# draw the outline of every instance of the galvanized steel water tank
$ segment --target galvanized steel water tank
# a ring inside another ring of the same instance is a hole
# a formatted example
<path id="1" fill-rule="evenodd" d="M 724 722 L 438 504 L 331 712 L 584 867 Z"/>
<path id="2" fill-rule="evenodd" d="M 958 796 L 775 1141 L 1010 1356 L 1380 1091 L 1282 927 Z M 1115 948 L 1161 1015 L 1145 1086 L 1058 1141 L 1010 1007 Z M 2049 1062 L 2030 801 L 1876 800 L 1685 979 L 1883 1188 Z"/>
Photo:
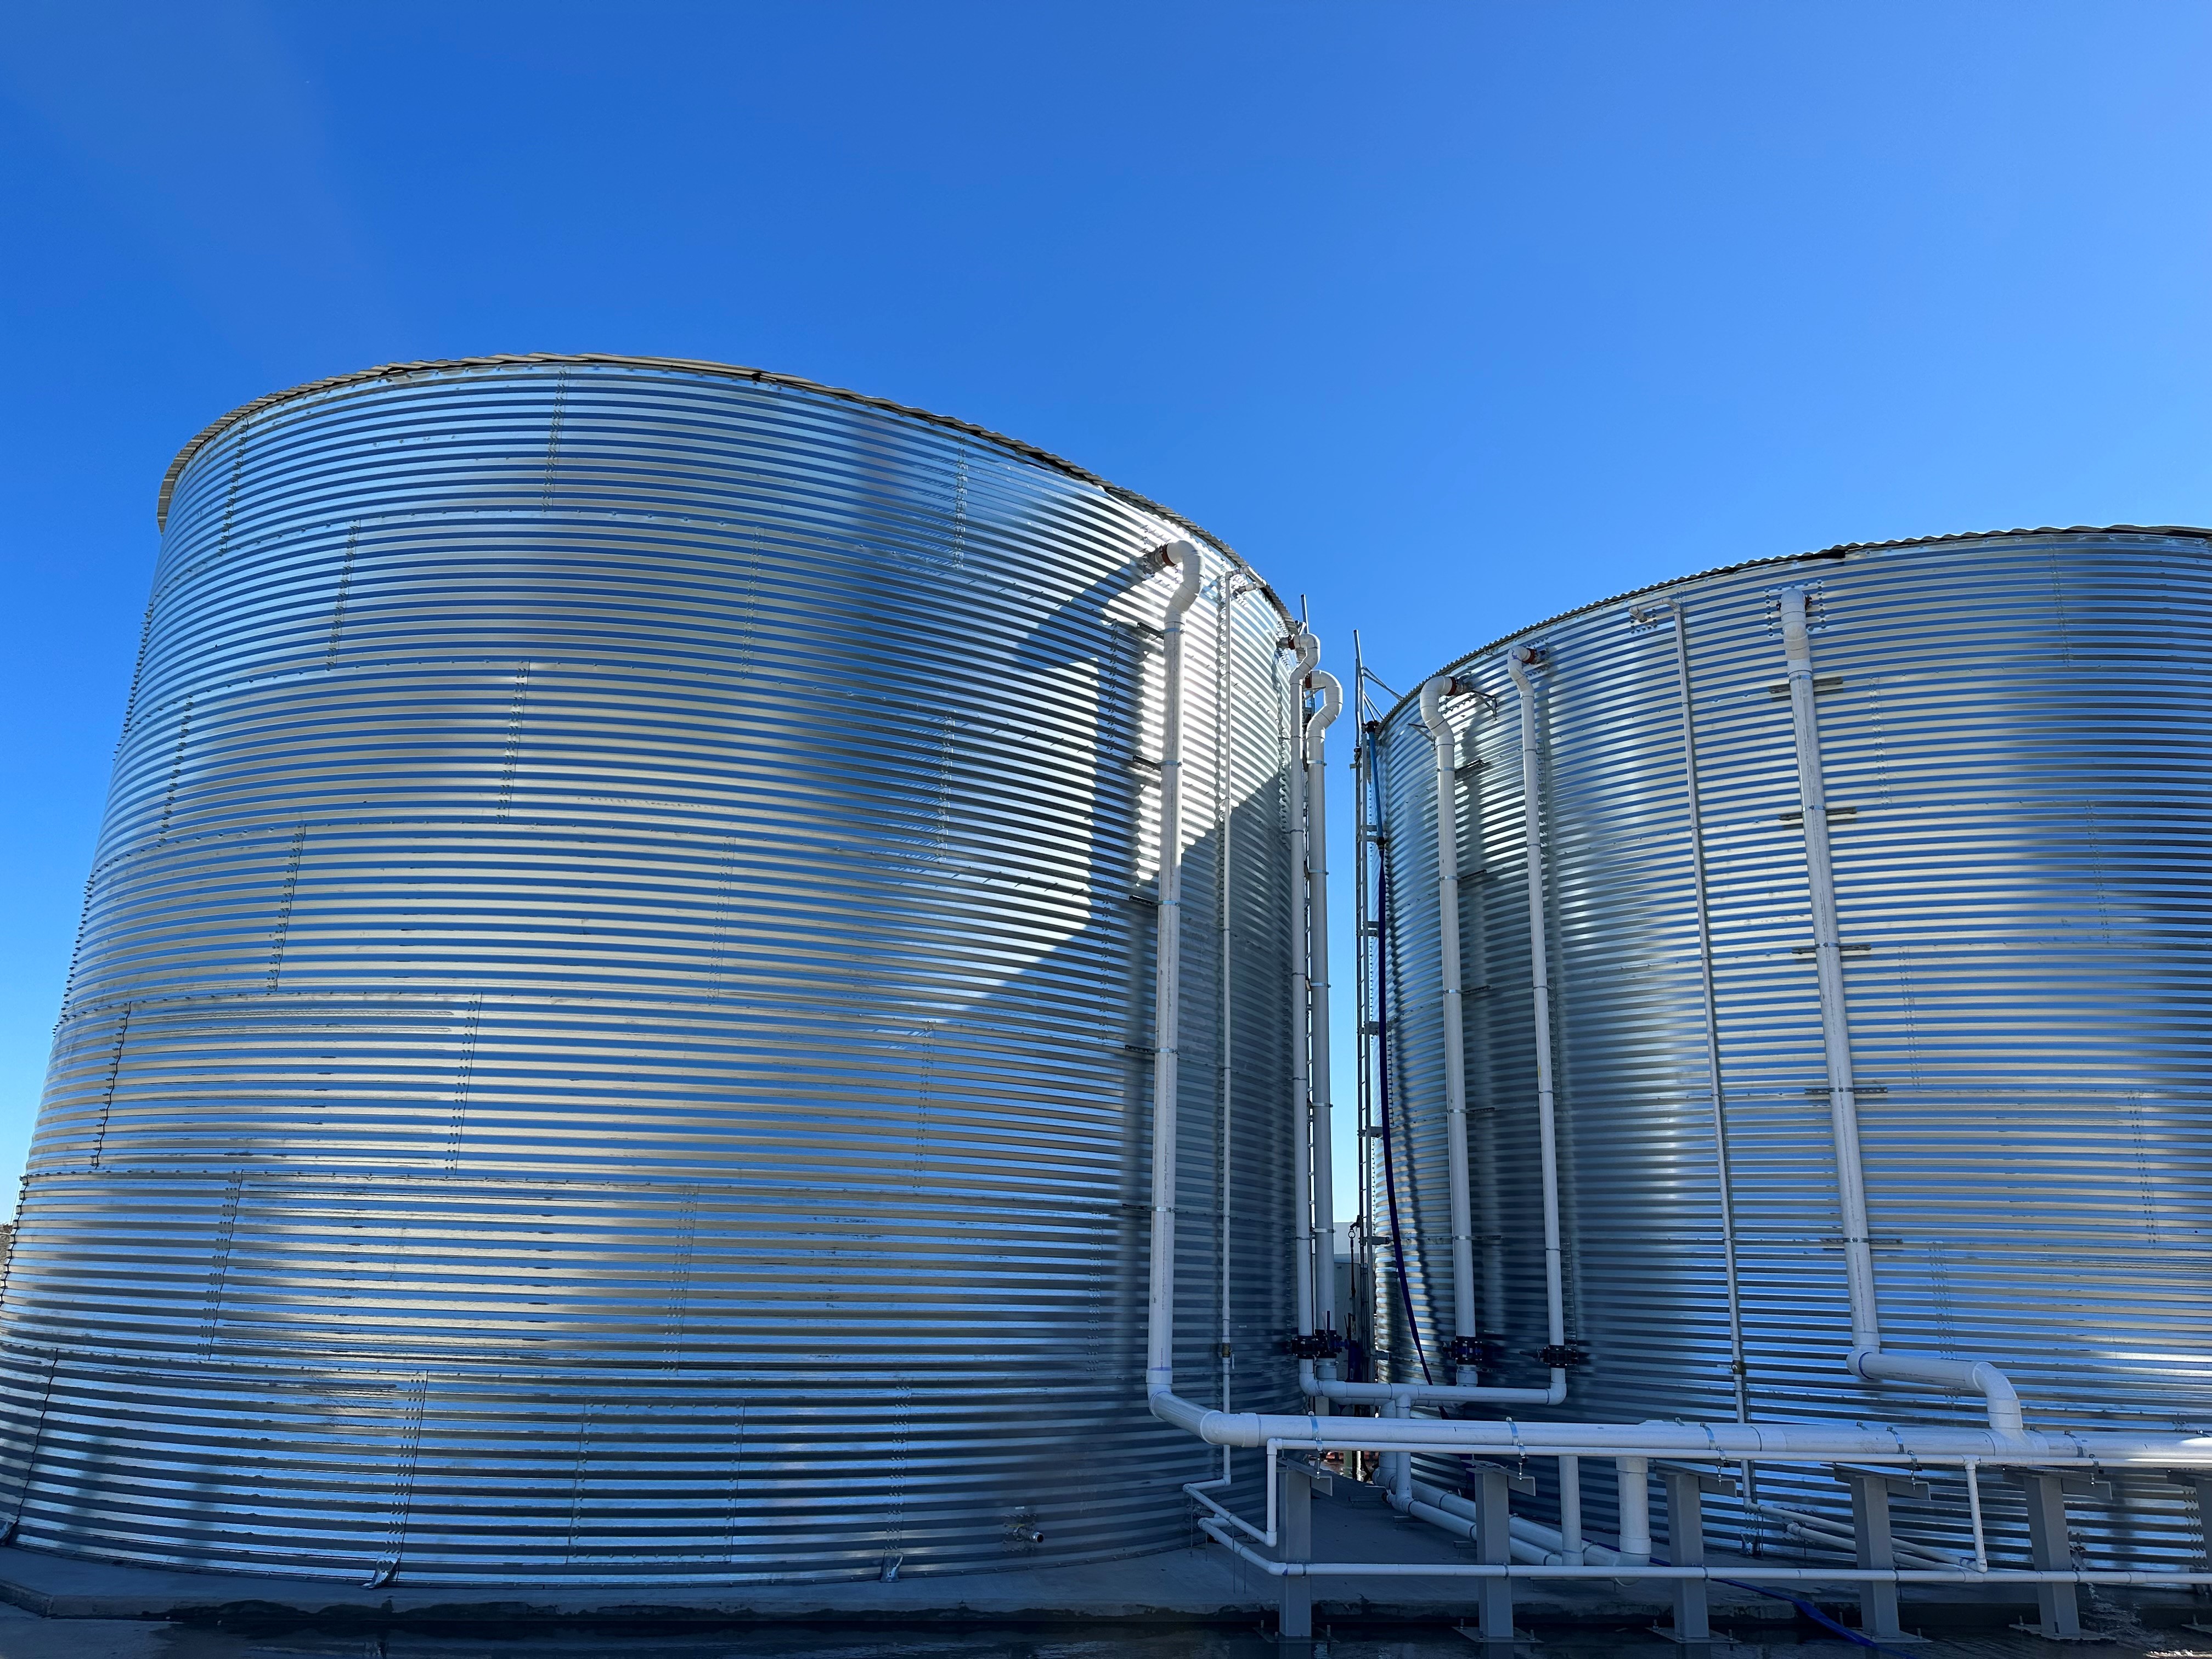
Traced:
<path id="1" fill-rule="evenodd" d="M 1164 542 L 1196 543 L 1206 586 L 1188 624 L 1182 1296 L 1188 1389 L 1210 1399 L 1219 1337 L 1255 1355 L 1289 1323 L 1284 1119 L 1290 876 L 1282 811 L 1290 700 L 1280 604 L 1236 556 L 1158 508 L 1036 450 L 959 423 L 775 374 L 654 359 L 531 357 L 411 365 L 322 381 L 246 406 L 195 439 L 163 487 L 163 549 L 5 1285 L 3 1521 L 21 1546 L 136 1561 L 411 1581 L 830 1577 L 1076 1559 L 1179 1543 L 1207 1450 L 1142 1404 L 1152 935 Z M 1227 1139 L 1254 1173 L 1223 1208 L 1218 1155 Z M 1239 1405 L 1289 1403 L 1253 1382 Z"/>
<path id="2" fill-rule="evenodd" d="M 1569 1332 L 1590 1351 L 1556 1418 L 1980 1420 L 1979 1401 L 1848 1378 L 1849 1321 L 1808 906 L 1808 866 L 1778 612 L 1784 588 L 1807 590 L 1877 1281 L 1887 1347 L 1993 1359 L 2017 1382 L 2033 1427 L 2174 1429 L 2212 1420 L 2212 532 L 2128 528 L 2000 533 L 1845 548 L 1726 568 L 1587 607 L 1512 635 L 1449 666 L 1476 690 L 1444 705 L 1458 743 L 1460 900 L 1478 1255 L 1499 1284 L 1480 1318 L 1499 1358 L 1484 1380 L 1540 1383 L 1543 1315 L 1519 703 L 1504 662 L 1509 648 L 1534 647 L 1563 1153 Z M 1410 697 L 1371 736 L 1391 908 L 1384 939 L 1395 1169 L 1407 1298 L 1384 1248 L 1376 1295 L 1396 1376 L 1419 1379 L 1412 1322 L 1433 1368 L 1452 1335 L 1431 739 Z M 2179 1487 L 2138 1474 L 2112 1504 L 2077 1503 L 2074 1525 L 2091 1559 L 2178 1560 L 2198 1550 L 2197 1518 Z M 1709 1065 L 1691 809 L 1701 811 L 1719 1074 Z M 1963 1542 L 1964 1488 L 1954 1479 L 1904 1522 L 1909 1536 Z M 1741 1399 L 1722 1236 L 1725 1168 L 1741 1312 Z M 1798 1498 L 1835 1504 L 1842 1489 L 1813 1480 Z"/>

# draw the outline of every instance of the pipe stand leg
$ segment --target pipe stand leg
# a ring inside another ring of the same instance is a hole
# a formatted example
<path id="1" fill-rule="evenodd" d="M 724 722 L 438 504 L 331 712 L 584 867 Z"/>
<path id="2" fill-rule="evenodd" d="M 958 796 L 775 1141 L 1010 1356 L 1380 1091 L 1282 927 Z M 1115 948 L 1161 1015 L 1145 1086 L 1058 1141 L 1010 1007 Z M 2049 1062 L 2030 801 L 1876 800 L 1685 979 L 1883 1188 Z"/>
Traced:
<path id="1" fill-rule="evenodd" d="M 2014 1472 L 2026 1492 L 2033 1565 L 2041 1571 L 2065 1571 L 2072 1569 L 2062 1475 L 2033 1469 Z M 2039 1619 L 2035 1632 L 2051 1639 L 2077 1640 L 2081 1635 L 2075 1584 L 2043 1583 L 2036 1585 Z"/>
<path id="2" fill-rule="evenodd" d="M 1474 1495 L 1477 1514 L 1476 1559 L 1483 1565 L 1504 1565 L 1510 1564 L 1510 1474 L 1504 1468 L 1485 1468 L 1475 1472 Z M 1514 1640 L 1512 1581 L 1504 1577 L 1478 1581 L 1478 1633 L 1485 1642 L 1510 1642 Z"/>
<path id="3" fill-rule="evenodd" d="M 1896 1562 L 1891 1524 L 1889 1484 L 1885 1477 L 1853 1474 L 1846 1478 L 1851 1496 L 1856 1564 L 1860 1569 L 1895 1569 Z M 1901 1628 L 1898 1586 L 1894 1582 L 1870 1581 L 1862 1585 L 1859 1594 L 1861 1633 L 1877 1641 L 1898 1642 L 1919 1640 Z"/>
<path id="4" fill-rule="evenodd" d="M 1279 1521 L 1281 1559 L 1286 1561 L 1312 1560 L 1311 1478 L 1303 1465 L 1286 1458 L 1279 1462 L 1280 1504 Z M 1286 1640 L 1309 1641 L 1312 1636 L 1311 1578 L 1302 1575 L 1279 1578 L 1279 1636 Z"/>
<path id="5" fill-rule="evenodd" d="M 1662 1472 L 1666 1492 L 1668 1559 L 1675 1566 L 1702 1566 L 1705 1561 L 1702 1527 L 1702 1494 L 1698 1476 L 1693 1472 L 1678 1472 L 1671 1469 Z M 1709 1616 L 1709 1585 L 1704 1578 L 1674 1580 L 1674 1626 L 1658 1632 L 1679 1642 L 1705 1642 L 1713 1639 Z"/>

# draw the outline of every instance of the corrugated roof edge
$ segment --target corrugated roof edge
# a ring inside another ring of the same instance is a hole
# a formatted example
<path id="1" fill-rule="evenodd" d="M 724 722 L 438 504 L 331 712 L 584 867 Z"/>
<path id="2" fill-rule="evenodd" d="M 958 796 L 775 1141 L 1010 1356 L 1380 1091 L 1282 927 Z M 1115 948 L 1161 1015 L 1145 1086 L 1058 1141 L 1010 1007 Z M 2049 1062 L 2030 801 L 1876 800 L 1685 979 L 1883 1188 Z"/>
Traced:
<path id="1" fill-rule="evenodd" d="M 267 408 L 294 398 L 352 386 L 428 373 L 511 367 L 574 364 L 665 369 L 780 386 L 832 398 L 958 431 L 1097 488 L 1115 498 L 1203 539 L 1238 567 L 1287 622 L 1295 620 L 1282 598 L 1226 542 L 1151 499 L 1117 485 L 1045 450 L 976 425 L 898 403 L 776 372 L 710 362 L 611 354 L 514 354 L 392 364 L 319 380 L 264 396 L 234 409 L 205 427 L 183 447 L 162 480 L 157 501 L 157 528 L 165 530 L 167 514 L 177 480 L 197 454 L 227 428 Z"/>
<path id="2" fill-rule="evenodd" d="M 2212 543 L 2212 529 L 2194 526 L 2116 525 L 2028 527 L 1938 535 L 1869 543 L 1846 543 L 1810 551 L 1750 560 L 1672 578 L 1585 604 L 1515 629 L 1438 668 L 1437 674 L 1453 673 L 1515 639 L 1579 616 L 1685 584 L 1741 571 L 1847 556 L 1850 553 L 2020 536 L 2124 534 L 2192 537 Z M 1387 724 L 1419 701 L 1419 690 L 1401 695 L 1379 723 Z"/>

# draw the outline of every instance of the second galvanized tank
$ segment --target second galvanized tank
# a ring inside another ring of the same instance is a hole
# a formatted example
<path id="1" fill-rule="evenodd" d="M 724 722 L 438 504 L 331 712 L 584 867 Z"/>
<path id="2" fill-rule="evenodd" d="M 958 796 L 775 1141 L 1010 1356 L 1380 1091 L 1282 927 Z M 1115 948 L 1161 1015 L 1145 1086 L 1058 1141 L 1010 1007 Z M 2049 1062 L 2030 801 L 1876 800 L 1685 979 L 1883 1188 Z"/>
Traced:
<path id="1" fill-rule="evenodd" d="M 1039 452 L 958 423 L 773 374 L 652 359 L 517 358 L 405 366 L 305 386 L 236 411 L 191 445 L 163 491 L 163 551 L 9 1267 L 0 1339 L 0 1526 L 23 1548 L 374 1581 L 720 1580 L 892 1574 L 1123 1553 L 1181 1541 L 1206 1449 L 1143 1407 L 1152 960 L 1165 542 L 1192 538 L 1206 582 L 1187 638 L 1182 1157 L 1183 1375 L 1214 1394 L 1289 1322 L 1284 1121 L 1290 872 L 1282 808 L 1290 704 L 1279 603 L 1235 556 L 1148 503 Z M 1218 1157 L 1231 1141 L 1255 1178 L 1224 1200 Z"/>
<path id="2" fill-rule="evenodd" d="M 1540 1383 L 1543 1328 L 1520 710 L 1504 653 L 1532 647 L 1564 1181 L 1568 1334 L 1589 1350 L 1557 1418 L 1979 1419 L 1978 1401 L 1850 1380 L 1842 1226 L 1815 972 L 1805 832 L 1780 618 L 1787 590 L 1805 594 L 1885 1346 L 1994 1360 L 2019 1383 L 2031 1426 L 2170 1429 L 2212 1422 L 2212 907 L 2211 532 L 2128 529 L 2018 532 L 1845 548 L 1717 571 L 1589 607 L 1515 635 L 1450 666 L 1470 688 L 1443 704 L 1457 746 L 1457 841 L 1475 1223 L 1487 1381 Z M 1397 1376 L 1417 1379 L 1453 1339 L 1430 738 L 1410 698 L 1372 733 L 1370 757 L 1392 894 L 1384 939 L 1402 1298 L 1388 1248 L 1376 1292 Z M 2131 1476 L 2110 1504 L 2075 1506 L 2082 1547 L 2097 1560 L 2178 1560 L 2199 1548 L 2180 1488 Z M 1966 1513 L 1955 1472 L 1907 1529 L 1955 1548 Z M 1703 856 L 1713 1002 L 1708 1024 L 1695 872 Z M 1800 1500 L 1840 1502 L 1832 1482 Z"/>

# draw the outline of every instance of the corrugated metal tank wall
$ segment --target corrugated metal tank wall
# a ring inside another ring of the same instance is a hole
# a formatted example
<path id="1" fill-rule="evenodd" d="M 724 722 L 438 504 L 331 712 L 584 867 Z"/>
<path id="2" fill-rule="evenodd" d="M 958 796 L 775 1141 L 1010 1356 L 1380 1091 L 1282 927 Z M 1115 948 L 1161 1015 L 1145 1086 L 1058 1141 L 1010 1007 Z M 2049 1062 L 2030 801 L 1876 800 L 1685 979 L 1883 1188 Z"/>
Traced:
<path id="1" fill-rule="evenodd" d="M 1735 1418 L 1713 1115 L 1696 930 L 1674 604 L 1690 658 L 1750 1416 L 1978 1422 L 1978 1401 L 1849 1381 L 1846 1295 L 1778 595 L 1807 586 L 1884 1345 L 1994 1359 L 2016 1380 L 2033 1427 L 2170 1428 L 2212 1421 L 2212 774 L 2208 532 L 2027 532 L 1859 548 L 1719 571 L 1580 611 L 1480 651 L 1449 669 L 1480 689 L 1445 705 L 1459 741 L 1462 936 L 1477 1233 L 1504 1280 L 1504 1304 L 1483 1314 L 1510 1358 L 1484 1380 L 1540 1383 L 1543 1310 L 1518 704 L 1504 652 L 1537 646 L 1571 1331 L 1592 1351 L 1555 1419 Z M 1452 1334 L 1430 740 L 1410 698 L 1376 733 L 1379 795 L 1392 890 L 1390 1024 L 1401 1234 L 1416 1318 L 1433 1366 Z M 2077 1504 L 2074 1524 L 2091 1559 L 2177 1560 L 2197 1551 L 2197 1521 L 2178 1487 L 2131 1476 L 2116 1505 Z M 1929 1507 L 1899 1510 L 1907 1535 L 1963 1543 L 1965 1492 L 1954 1475 Z M 1419 1377 L 1402 1315 L 1389 1336 L 1397 1375 Z M 1842 1487 L 1814 1478 L 1793 1499 L 1832 1509 Z"/>
<path id="2" fill-rule="evenodd" d="M 422 1581 L 869 1576 L 1127 1553 L 1188 1537 L 1178 1483 L 1206 1472 L 1207 1449 L 1143 1409 L 1151 953 L 1164 579 L 1146 554 L 1186 531 L 1150 506 L 1009 440 L 805 383 L 702 365 L 607 360 L 487 360 L 348 377 L 264 401 L 202 436 L 173 478 L 161 562 L 5 1286 L 3 1520 L 23 1547 L 140 1561 Z M 1187 1389 L 1211 1399 L 1223 1247 L 1232 1245 L 1231 1336 L 1256 1355 L 1289 1323 L 1284 1092 L 1289 874 L 1282 790 L 1290 706 L 1279 604 L 1233 556 L 1202 543 L 1206 589 L 1189 621 L 1181 1331 Z M 1225 1129 L 1246 1172 L 1224 1224 L 1216 1159 Z"/>

